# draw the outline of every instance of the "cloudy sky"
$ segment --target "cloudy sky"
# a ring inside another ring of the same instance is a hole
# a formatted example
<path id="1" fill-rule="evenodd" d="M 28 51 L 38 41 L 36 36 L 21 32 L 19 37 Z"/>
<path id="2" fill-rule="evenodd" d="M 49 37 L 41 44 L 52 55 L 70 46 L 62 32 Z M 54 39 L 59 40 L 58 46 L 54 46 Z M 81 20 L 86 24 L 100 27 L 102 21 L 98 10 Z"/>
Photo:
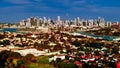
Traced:
<path id="1" fill-rule="evenodd" d="M 67 18 L 66 16 L 67 14 L 69 19 L 75 19 L 73 18 L 78 17 L 86 19 L 96 19 L 98 16 L 103 17 L 106 19 L 104 20 L 111 21 L 118 21 L 116 20 L 120 21 L 120 0 L 0 0 L 0 22 L 18 22 L 23 19 L 25 19 L 29 17 L 39 16 L 40 17 L 46 16 L 48 18 L 56 19 L 56 18 L 58 15 L 61 16 L 62 19 L 66 19 Z"/>

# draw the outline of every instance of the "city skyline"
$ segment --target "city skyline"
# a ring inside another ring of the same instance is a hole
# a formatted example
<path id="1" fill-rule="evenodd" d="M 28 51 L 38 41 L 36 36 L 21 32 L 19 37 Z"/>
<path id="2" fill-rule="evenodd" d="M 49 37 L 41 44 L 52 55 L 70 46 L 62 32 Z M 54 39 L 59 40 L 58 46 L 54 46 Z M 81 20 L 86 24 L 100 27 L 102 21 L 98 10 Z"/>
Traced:
<path id="1" fill-rule="evenodd" d="M 57 16 L 61 16 L 62 17 L 60 18 L 64 20 L 70 18 L 68 19 L 73 19 L 77 17 L 83 18 L 86 19 L 95 19 L 99 16 L 105 18 L 105 20 L 110 21 L 120 21 L 120 3 L 119 5 L 120 1 L 118 0 L 115 1 L 113 0 L 106 1 L 102 0 L 97 1 L 99 0 L 67 0 L 63 1 L 59 0 L 51 0 L 53 1 L 47 0 L 1 0 L 0 5 L 0 22 L 18 22 L 23 19 L 25 19 L 32 16 L 37 16 L 42 17 L 46 16 L 48 18 L 56 19 Z"/>

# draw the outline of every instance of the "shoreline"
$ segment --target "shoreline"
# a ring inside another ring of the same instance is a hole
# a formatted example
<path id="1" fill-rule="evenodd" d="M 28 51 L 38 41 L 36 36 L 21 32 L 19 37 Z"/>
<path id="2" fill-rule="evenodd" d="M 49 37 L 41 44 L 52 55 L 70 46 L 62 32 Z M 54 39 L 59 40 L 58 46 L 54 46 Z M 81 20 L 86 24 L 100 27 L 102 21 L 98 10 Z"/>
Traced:
<path id="1" fill-rule="evenodd" d="M 106 35 L 101 35 L 95 34 L 91 32 L 83 31 L 78 31 L 72 32 L 66 31 L 64 32 L 75 33 L 76 35 L 80 35 L 84 37 L 91 37 L 97 39 L 104 39 L 110 41 L 114 41 L 114 39 L 118 39 L 116 38 L 120 36 L 116 36 Z M 38 30 L 34 28 L 15 28 L 16 30 L 15 29 L 16 33 L 29 33 L 30 32 L 35 33 L 48 32 L 47 30 L 45 31 L 41 29 L 42 30 Z M 0 33 L 2 33 L 1 31 Z M 11 29 L 11 28 L 10 27 L 10 29 Z M 1 28 L 1 30 L 2 30 L 2 29 Z M 14 32 L 14 31 L 13 30 L 13 32 Z M 82 32 L 84 33 L 81 33 Z"/>

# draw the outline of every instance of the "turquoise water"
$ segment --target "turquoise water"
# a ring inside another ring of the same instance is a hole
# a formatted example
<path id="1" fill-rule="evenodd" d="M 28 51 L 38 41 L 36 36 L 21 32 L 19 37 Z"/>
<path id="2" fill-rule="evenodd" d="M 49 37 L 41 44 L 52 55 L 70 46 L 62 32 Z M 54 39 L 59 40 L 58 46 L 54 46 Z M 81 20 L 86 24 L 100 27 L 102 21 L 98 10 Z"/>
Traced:
<path id="1" fill-rule="evenodd" d="M 8 32 L 6 31 L 13 32 L 17 32 L 17 28 L 4 28 L 0 31 L 3 32 Z"/>
<path id="2" fill-rule="evenodd" d="M 118 37 L 113 36 L 109 36 L 105 35 L 103 36 L 97 35 L 90 33 L 83 32 L 79 32 L 77 33 L 83 34 L 88 36 L 92 36 L 92 37 L 105 39 L 110 41 L 114 41 L 112 40 Z"/>
<path id="3" fill-rule="evenodd" d="M 113 36 L 106 36 L 108 35 L 103 36 L 97 35 L 91 33 L 87 33 L 82 31 L 81 32 L 77 32 L 84 35 L 91 36 L 96 38 L 100 38 L 105 39 L 110 41 L 114 41 L 112 40 L 118 37 Z M 16 28 L 2 28 L 4 29 L 0 30 L 0 32 L 7 32 L 5 31 L 13 32 L 17 32 L 18 29 Z"/>

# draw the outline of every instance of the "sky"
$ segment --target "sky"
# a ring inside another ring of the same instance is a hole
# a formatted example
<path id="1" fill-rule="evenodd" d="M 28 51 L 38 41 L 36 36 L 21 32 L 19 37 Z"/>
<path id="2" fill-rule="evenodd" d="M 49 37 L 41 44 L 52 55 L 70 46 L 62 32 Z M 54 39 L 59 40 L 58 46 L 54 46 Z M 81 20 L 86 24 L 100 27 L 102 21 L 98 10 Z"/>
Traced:
<path id="1" fill-rule="evenodd" d="M 26 19 L 29 17 L 33 17 L 37 16 L 43 18 L 45 15 L 48 18 L 56 19 L 58 17 L 56 16 L 61 16 L 62 21 L 63 20 L 68 19 L 74 19 L 76 17 L 80 17 L 80 19 L 97 19 L 98 17 L 102 17 L 107 21 L 120 21 L 120 0 L 0 0 L 0 22 L 17 23 L 21 20 Z"/>

